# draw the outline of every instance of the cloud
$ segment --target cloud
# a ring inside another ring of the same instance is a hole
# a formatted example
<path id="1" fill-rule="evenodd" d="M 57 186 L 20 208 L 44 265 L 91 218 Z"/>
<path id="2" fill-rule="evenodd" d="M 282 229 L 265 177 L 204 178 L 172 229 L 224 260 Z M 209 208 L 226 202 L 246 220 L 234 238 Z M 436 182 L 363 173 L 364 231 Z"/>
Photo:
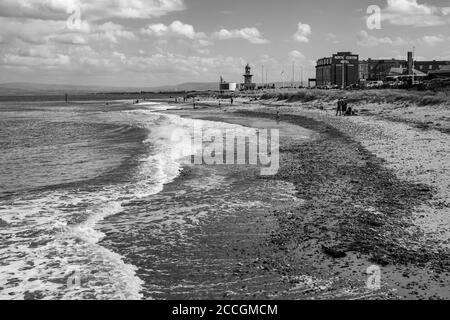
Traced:
<path id="1" fill-rule="evenodd" d="M 50 42 L 54 42 L 63 44 L 84 45 L 93 41 L 97 42 L 102 41 L 108 42 L 116 45 L 120 39 L 136 40 L 137 38 L 133 32 L 126 30 L 122 25 L 110 22 L 99 25 L 95 24 L 91 25 L 85 21 L 82 22 L 79 29 L 73 30 L 68 29 L 65 21 L 30 19 L 7 18 L 0 17 L 0 23 L 2 27 L 0 30 L 0 36 L 10 42 L 17 40 L 33 44 L 42 44 Z"/>
<path id="2" fill-rule="evenodd" d="M 115 74 L 154 77 L 155 84 L 165 78 L 158 78 L 158 76 L 166 76 L 173 79 L 179 79 L 185 81 L 189 79 L 201 79 L 205 77 L 209 80 L 214 80 L 213 75 L 220 74 L 229 75 L 240 74 L 245 63 L 243 58 L 218 55 L 212 56 L 205 56 L 201 53 L 190 52 L 183 54 L 167 52 L 161 49 L 152 54 L 141 50 L 133 54 L 128 54 L 122 50 L 111 50 L 107 48 L 99 48 L 93 49 L 90 45 L 61 47 L 56 44 L 31 45 L 23 43 L 17 48 L 9 49 L 0 60 L 2 67 L 19 71 L 24 70 L 41 75 L 64 75 L 63 77 L 69 79 L 82 76 L 94 77 L 105 76 L 109 79 Z"/>
<path id="3" fill-rule="evenodd" d="M 196 33 L 193 26 L 188 24 L 183 24 L 182 22 L 178 21 L 174 21 L 170 26 L 170 30 L 175 33 L 190 39 L 201 38 L 205 37 L 203 33 Z"/>
<path id="4" fill-rule="evenodd" d="M 50 35 L 53 35 L 64 32 L 66 26 L 64 21 L 49 21 L 33 19 L 26 20 L 6 18 L 0 17 L 0 34 L 7 42 L 15 39 L 19 39 L 25 42 L 37 44 L 45 43 Z"/>
<path id="5" fill-rule="evenodd" d="M 64 65 L 69 65 L 71 61 L 70 57 L 67 55 L 56 53 L 52 50 L 46 46 L 34 46 L 36 47 L 25 49 L 17 49 L 10 53 L 5 54 L 3 60 L 4 64 L 9 66 L 28 67 L 37 67 L 41 68 L 56 67 Z"/>
<path id="6" fill-rule="evenodd" d="M 175 21 L 167 26 L 161 23 L 157 24 L 153 24 L 141 29 L 141 34 L 149 36 L 164 37 L 169 36 L 182 37 L 187 38 L 192 40 L 205 38 L 207 36 L 201 32 L 197 33 L 192 25 L 186 24 L 179 21 Z"/>
<path id="7" fill-rule="evenodd" d="M 114 72 L 140 74 L 147 74 L 155 76 L 159 78 L 166 76 L 188 79 L 199 78 L 204 77 L 206 73 L 212 75 L 219 74 L 240 73 L 245 61 L 241 58 L 218 56 L 207 57 L 195 55 L 185 55 L 161 51 L 157 53 L 149 55 L 125 55 L 124 53 L 116 52 L 100 55 L 96 53 L 87 54 L 74 63 L 80 65 L 84 66 L 92 72 L 99 73 L 109 73 Z"/>
<path id="8" fill-rule="evenodd" d="M 222 29 L 220 31 L 213 33 L 213 37 L 220 40 L 237 39 L 243 39 L 248 41 L 253 44 L 265 44 L 269 42 L 268 40 L 263 38 L 262 34 L 260 32 L 257 28 L 252 28 L 248 27 L 250 28 L 236 29 L 232 30 Z"/>
<path id="9" fill-rule="evenodd" d="M 154 24 L 150 25 L 146 28 L 142 28 L 141 31 L 142 34 L 153 36 L 159 36 L 159 37 L 167 35 L 169 29 L 166 25 L 159 23 L 161 24 Z"/>
<path id="10" fill-rule="evenodd" d="M 419 40 L 421 42 L 429 46 L 436 46 L 436 45 L 445 41 L 450 41 L 450 38 L 446 39 L 443 35 L 433 35 L 429 36 L 425 36 Z"/>
<path id="11" fill-rule="evenodd" d="M 67 33 L 69 34 L 62 34 L 50 36 L 48 38 L 49 40 L 54 42 L 63 44 L 80 45 L 86 45 L 88 42 L 84 36 L 77 34 L 73 34 Z"/>
<path id="12" fill-rule="evenodd" d="M 119 39 L 136 40 L 137 38 L 133 32 L 125 30 L 122 25 L 110 22 L 108 22 L 98 26 L 93 27 L 93 33 L 91 36 L 96 38 L 100 40 L 106 40 L 112 43 L 117 44 L 119 41 Z"/>
<path id="13" fill-rule="evenodd" d="M 359 46 L 368 47 L 375 47 L 381 45 L 387 44 L 392 45 L 399 46 L 407 44 L 407 41 L 399 37 L 393 39 L 389 37 L 376 37 L 368 34 L 366 31 L 363 30 L 357 33 L 357 43 Z"/>
<path id="14" fill-rule="evenodd" d="M 382 10 L 381 15 L 382 21 L 386 21 L 393 25 L 402 26 L 407 26 L 426 27 L 442 25 L 450 23 L 450 7 L 440 7 L 427 4 L 420 4 L 415 0 L 388 0 L 387 6 Z"/>
<path id="15" fill-rule="evenodd" d="M 309 38 L 308 38 L 311 34 L 312 33 L 310 25 L 299 22 L 298 24 L 296 33 L 293 35 L 293 39 L 298 42 L 308 43 L 309 42 Z"/>
<path id="16" fill-rule="evenodd" d="M 292 50 L 294 51 L 290 51 L 289 54 L 288 54 L 291 59 L 300 60 L 306 59 L 305 58 L 305 56 L 300 52 L 296 50 Z"/>
<path id="17" fill-rule="evenodd" d="M 108 18 L 130 18 L 145 19 L 162 16 L 172 12 L 185 10 L 184 0 L 98 0 L 94 1 L 88 0 L 23 0 L 19 1 L 11 0 L 2 0 L 0 3 L 0 16 L 40 19 L 47 20 L 61 20 L 65 19 L 75 10 L 79 9 L 81 15 L 87 19 L 91 19 L 98 20 Z"/>
<path id="18" fill-rule="evenodd" d="M 341 42 L 337 39 L 337 35 L 336 35 L 332 33 L 328 33 L 326 36 L 327 41 L 331 42 L 335 44 L 337 44 Z"/>

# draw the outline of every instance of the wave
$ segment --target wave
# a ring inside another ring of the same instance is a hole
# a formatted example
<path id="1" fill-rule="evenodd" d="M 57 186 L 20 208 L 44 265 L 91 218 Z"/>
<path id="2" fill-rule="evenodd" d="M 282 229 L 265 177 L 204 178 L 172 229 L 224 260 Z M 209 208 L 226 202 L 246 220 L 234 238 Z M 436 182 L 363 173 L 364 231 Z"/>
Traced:
<path id="1" fill-rule="evenodd" d="M 201 128 L 238 129 L 244 134 L 251 129 L 239 126 L 208 121 L 187 119 L 172 115 L 165 115 L 157 112 L 174 107 L 169 105 L 146 103 L 133 110 L 126 109 L 120 112 L 120 120 L 126 123 L 109 131 L 113 136 L 129 133 L 136 128 L 144 128 L 148 134 L 142 143 L 147 147 L 148 152 L 139 158 L 139 162 L 128 182 L 82 187 L 72 187 L 28 193 L 4 201 L 0 200 L 0 216 L 3 222 L 0 226 L 0 288 L 0 299 L 22 299 L 26 298 L 45 299 L 142 299 L 143 282 L 137 275 L 137 268 L 124 262 L 124 258 L 117 253 L 105 247 L 102 241 L 107 238 L 101 227 L 113 227 L 108 223 L 108 218 L 116 215 L 127 214 L 127 205 L 134 201 L 147 198 L 162 191 L 165 185 L 173 181 L 179 176 L 185 162 L 190 160 L 190 156 L 201 151 L 192 148 L 191 132 L 196 125 Z"/>
<path id="2" fill-rule="evenodd" d="M 171 122 L 172 118 L 157 114 L 149 114 L 145 110 L 133 114 L 123 110 L 128 121 L 132 120 L 133 125 L 124 125 L 111 130 L 107 133 L 113 135 L 130 133 L 134 126 L 147 128 L 149 134 L 143 143 L 148 145 L 150 152 L 140 160 L 137 172 L 130 182 L 117 185 L 51 190 L 27 193 L 6 201 L 0 201 L 0 214 L 3 222 L 0 228 L 0 235 L 2 242 L 0 246 L 0 288 L 0 299 L 23 299 L 27 298 L 44 299 L 142 299 L 142 282 L 136 275 L 136 268 L 125 263 L 120 255 L 102 246 L 101 242 L 105 235 L 99 228 L 99 223 L 112 216 L 124 212 L 127 202 L 153 195 L 163 190 L 164 185 L 172 181 L 180 174 L 181 166 L 174 151 L 180 146 L 172 143 L 170 132 L 176 127 Z M 70 286 L 67 281 L 79 278 L 80 286 Z"/>

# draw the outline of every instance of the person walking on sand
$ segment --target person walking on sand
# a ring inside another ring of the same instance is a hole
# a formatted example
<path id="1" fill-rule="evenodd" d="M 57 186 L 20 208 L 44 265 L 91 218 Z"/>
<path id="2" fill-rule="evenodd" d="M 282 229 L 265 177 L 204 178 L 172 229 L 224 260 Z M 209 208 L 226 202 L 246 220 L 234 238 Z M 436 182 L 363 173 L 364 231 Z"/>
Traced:
<path id="1" fill-rule="evenodd" d="M 231 106 L 233 106 L 234 100 L 232 96 L 230 100 L 231 102 Z"/>

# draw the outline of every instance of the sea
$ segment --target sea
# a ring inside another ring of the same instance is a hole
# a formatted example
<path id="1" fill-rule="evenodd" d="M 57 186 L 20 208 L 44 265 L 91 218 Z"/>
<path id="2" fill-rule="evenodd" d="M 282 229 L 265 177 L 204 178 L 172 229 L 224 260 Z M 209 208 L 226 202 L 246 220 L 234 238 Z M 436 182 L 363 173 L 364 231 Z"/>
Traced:
<path id="1" fill-rule="evenodd" d="M 192 201 L 189 209 L 169 207 L 174 195 L 154 197 L 178 177 L 194 152 L 190 144 L 190 136 L 182 137 L 182 132 L 188 132 L 201 121 L 203 128 L 232 128 L 246 131 L 242 126 L 182 118 L 162 111 L 175 108 L 171 103 L 143 102 L 136 104 L 130 100 L 118 100 L 107 103 L 100 101 L 59 102 L 55 101 L 0 101 L 0 299 L 153 299 L 164 285 L 158 287 L 144 283 L 145 272 L 162 272 L 143 267 L 139 276 L 136 260 L 151 266 L 156 257 L 149 255 L 151 248 L 166 245 L 173 239 L 183 238 L 183 224 L 196 225 L 205 212 Z M 199 182 L 198 197 L 205 194 L 203 188 L 220 183 L 220 178 L 205 175 L 206 182 Z M 183 190 L 178 190 L 178 195 L 183 196 Z M 220 191 L 216 199 L 224 196 Z"/>

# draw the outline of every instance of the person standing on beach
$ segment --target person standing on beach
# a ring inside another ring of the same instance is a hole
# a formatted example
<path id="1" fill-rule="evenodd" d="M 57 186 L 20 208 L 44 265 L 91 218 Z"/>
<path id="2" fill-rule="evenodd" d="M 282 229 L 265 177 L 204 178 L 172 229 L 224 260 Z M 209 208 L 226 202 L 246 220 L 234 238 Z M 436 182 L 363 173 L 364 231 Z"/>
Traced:
<path id="1" fill-rule="evenodd" d="M 231 97 L 231 105 L 233 105 L 234 101 L 233 97 Z"/>
<path id="2" fill-rule="evenodd" d="M 341 115 L 342 115 L 342 106 L 343 102 L 342 98 L 340 98 L 337 103 L 336 116 Z"/>

